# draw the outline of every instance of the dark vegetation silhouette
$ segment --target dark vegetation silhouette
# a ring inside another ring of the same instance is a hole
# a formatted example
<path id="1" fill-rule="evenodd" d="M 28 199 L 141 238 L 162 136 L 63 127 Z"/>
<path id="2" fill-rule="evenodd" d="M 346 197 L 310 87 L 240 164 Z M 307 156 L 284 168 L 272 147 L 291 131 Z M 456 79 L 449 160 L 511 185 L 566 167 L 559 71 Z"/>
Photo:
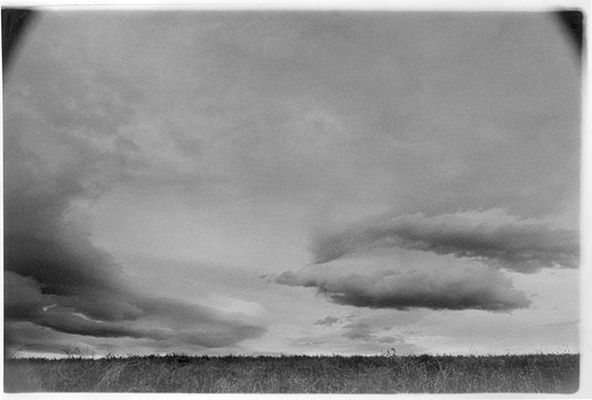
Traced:
<path id="1" fill-rule="evenodd" d="M 194 357 L 185 355 L 116 357 L 112 355 L 98 359 L 89 359 L 82 356 L 70 356 L 65 359 L 10 359 L 5 361 L 5 392 L 174 392 L 197 393 L 482 393 L 489 392 L 572 393 L 578 390 L 579 374 L 579 354 L 550 354 L 471 356 L 430 355 L 408 356 L 397 356 L 395 351 L 381 356 L 250 356 Z"/>

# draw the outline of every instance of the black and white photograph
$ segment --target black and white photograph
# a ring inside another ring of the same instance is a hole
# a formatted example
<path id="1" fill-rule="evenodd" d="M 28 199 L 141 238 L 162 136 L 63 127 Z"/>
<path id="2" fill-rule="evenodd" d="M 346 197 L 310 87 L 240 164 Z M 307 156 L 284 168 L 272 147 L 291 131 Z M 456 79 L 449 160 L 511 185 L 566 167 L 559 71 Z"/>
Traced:
<path id="1" fill-rule="evenodd" d="M 406 9 L 384 8 L 292 7 L 33 7 L 2 6 L 3 174 L 4 392 L 365 394 L 456 393 L 581 394 L 582 302 L 581 219 L 587 11 L 584 7 L 501 9 Z"/>

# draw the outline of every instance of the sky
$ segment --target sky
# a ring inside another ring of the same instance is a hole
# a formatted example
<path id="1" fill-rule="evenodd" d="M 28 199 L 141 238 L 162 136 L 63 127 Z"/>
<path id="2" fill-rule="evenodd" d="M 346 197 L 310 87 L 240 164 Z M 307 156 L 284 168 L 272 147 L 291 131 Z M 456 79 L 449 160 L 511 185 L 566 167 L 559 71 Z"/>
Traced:
<path id="1" fill-rule="evenodd" d="M 391 348 L 398 354 L 481 354 L 579 351 L 579 238 L 581 79 L 578 55 L 555 16 L 548 13 L 488 13 L 189 11 L 85 11 L 41 11 L 29 26 L 4 76 L 4 329 L 6 354 L 56 356 L 72 350 L 85 354 L 383 354 Z"/>

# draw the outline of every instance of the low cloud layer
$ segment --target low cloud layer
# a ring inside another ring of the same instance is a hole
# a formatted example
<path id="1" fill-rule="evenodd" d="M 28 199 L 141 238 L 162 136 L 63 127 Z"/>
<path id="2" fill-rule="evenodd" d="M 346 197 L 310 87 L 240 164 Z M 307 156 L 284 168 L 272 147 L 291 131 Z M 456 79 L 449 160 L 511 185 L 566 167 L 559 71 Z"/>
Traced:
<path id="1" fill-rule="evenodd" d="M 312 249 L 317 264 L 325 263 L 347 255 L 368 252 L 378 248 L 397 248 L 430 252 L 442 255 L 453 255 L 460 258 L 476 259 L 488 265 L 525 273 L 531 273 L 545 267 L 577 268 L 579 261 L 579 246 L 578 233 L 570 230 L 556 229 L 535 221 L 523 219 L 509 215 L 500 208 L 486 211 L 475 211 L 438 215 L 429 217 L 422 214 L 404 215 L 389 219 L 363 223 L 355 227 L 317 236 Z"/>
<path id="2" fill-rule="evenodd" d="M 390 255 L 384 255 L 377 257 L 356 257 L 338 260 L 321 265 L 311 265 L 296 271 L 285 272 L 276 278 L 276 283 L 292 286 L 312 287 L 335 303 L 359 307 L 380 308 L 389 308 L 403 310 L 414 308 L 425 308 L 437 310 L 456 310 L 471 309 L 493 311 L 506 311 L 529 306 L 529 301 L 522 292 L 514 288 L 510 279 L 497 270 L 475 263 L 459 263 L 449 256 L 438 259 L 431 257 L 427 261 L 420 255 L 406 260 Z"/>
<path id="3" fill-rule="evenodd" d="M 265 329 L 247 322 L 245 317 L 237 316 L 207 307 L 170 299 L 152 298 L 129 291 L 125 293 L 113 289 L 95 289 L 85 293 L 76 288 L 70 288 L 70 295 L 52 294 L 43 294 L 40 286 L 34 278 L 26 278 L 8 270 L 5 274 L 5 317 L 7 321 L 8 330 L 25 322 L 50 329 L 56 332 L 87 337 L 147 339 L 163 343 L 183 344 L 200 347 L 218 347 L 231 346 L 244 339 L 261 335 Z M 21 344 L 18 336 L 10 335 L 9 345 L 17 347 Z"/>

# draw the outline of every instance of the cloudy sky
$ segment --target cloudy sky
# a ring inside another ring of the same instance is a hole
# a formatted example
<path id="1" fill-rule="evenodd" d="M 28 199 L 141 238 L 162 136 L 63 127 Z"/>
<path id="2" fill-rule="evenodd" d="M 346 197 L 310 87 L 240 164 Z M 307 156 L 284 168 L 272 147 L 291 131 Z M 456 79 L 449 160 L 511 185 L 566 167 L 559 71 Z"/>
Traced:
<path id="1" fill-rule="evenodd" d="M 76 346 L 89 353 L 279 354 L 377 354 L 394 347 L 398 353 L 494 353 L 578 350 L 580 103 L 579 57 L 556 16 L 546 13 L 235 12 L 52 11 L 37 14 L 4 76 L 5 338 L 7 353 L 56 355 Z"/>

